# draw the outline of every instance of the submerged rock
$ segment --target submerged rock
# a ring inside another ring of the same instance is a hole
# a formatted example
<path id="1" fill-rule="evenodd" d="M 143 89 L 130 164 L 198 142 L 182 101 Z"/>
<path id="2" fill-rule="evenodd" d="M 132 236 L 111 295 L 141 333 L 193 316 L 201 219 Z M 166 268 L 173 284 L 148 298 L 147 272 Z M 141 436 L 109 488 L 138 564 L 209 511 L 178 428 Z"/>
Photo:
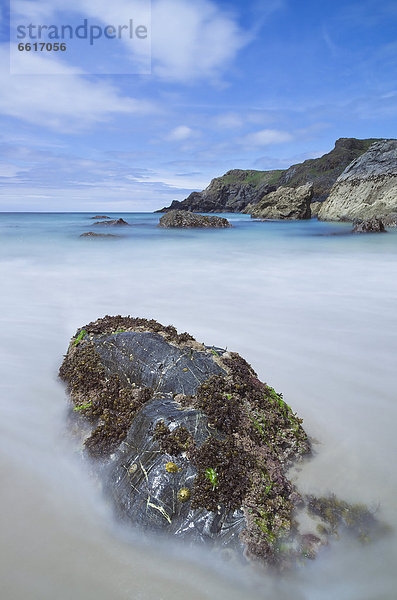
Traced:
<path id="1" fill-rule="evenodd" d="M 110 219 L 110 217 L 105 215 L 98 215 L 91 217 L 91 219 Z"/>
<path id="2" fill-rule="evenodd" d="M 309 183 L 296 188 L 280 186 L 277 190 L 266 195 L 255 205 L 248 205 L 244 211 L 255 218 L 268 219 L 309 219 L 311 215 L 310 205 L 313 195 L 313 184 Z"/>
<path id="3" fill-rule="evenodd" d="M 314 497 L 304 500 L 286 474 L 292 463 L 311 453 L 311 446 L 300 419 L 273 388 L 260 381 L 250 365 L 236 353 L 198 344 L 187 332 L 179 335 L 173 326 L 164 327 L 155 321 L 136 318 L 107 316 L 79 329 L 72 339 L 60 371 L 60 377 L 67 383 L 73 405 L 73 414 L 84 438 L 84 449 L 95 461 L 105 484 L 106 493 L 113 503 L 119 516 L 143 530 L 161 531 L 192 541 L 234 550 L 238 556 L 251 558 L 281 568 L 303 557 L 313 558 L 317 549 L 327 542 L 310 531 L 300 533 L 295 511 L 306 503 L 314 511 L 316 506 Z M 344 502 L 344 516 L 350 507 Z"/>
<path id="4" fill-rule="evenodd" d="M 80 237 L 88 237 L 93 238 L 91 237 L 110 238 L 115 238 L 120 237 L 113 234 L 108 234 L 92 232 L 90 231 L 91 232 L 87 232 L 80 235 Z"/>
<path id="5" fill-rule="evenodd" d="M 383 222 L 379 219 L 375 217 L 364 221 L 357 219 L 353 221 L 353 233 L 381 233 L 386 232 Z"/>
<path id="6" fill-rule="evenodd" d="M 159 227 L 170 228 L 225 228 L 232 227 L 228 220 L 222 217 L 214 216 L 209 216 L 187 212 L 188 211 L 176 210 L 172 210 L 161 217 L 159 223 Z"/>
<path id="7" fill-rule="evenodd" d="M 96 225 L 105 225 L 120 226 L 124 226 L 129 225 L 128 222 L 127 222 L 121 218 L 120 218 L 116 220 L 102 221 L 100 221 L 93 224 Z"/>

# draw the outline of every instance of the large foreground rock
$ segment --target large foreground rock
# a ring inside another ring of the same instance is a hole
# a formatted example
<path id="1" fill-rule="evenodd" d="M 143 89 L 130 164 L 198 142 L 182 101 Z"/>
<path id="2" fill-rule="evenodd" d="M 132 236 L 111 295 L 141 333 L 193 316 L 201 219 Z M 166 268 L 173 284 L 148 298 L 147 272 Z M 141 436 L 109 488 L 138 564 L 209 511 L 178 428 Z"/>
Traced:
<path id="1" fill-rule="evenodd" d="M 281 186 L 277 190 L 266 195 L 255 205 L 250 205 L 243 211 L 255 218 L 270 219 L 309 219 L 311 216 L 310 204 L 313 196 L 313 183 L 308 184 L 295 188 Z"/>
<path id="2" fill-rule="evenodd" d="M 79 329 L 72 339 L 60 371 L 61 378 L 67 383 L 73 404 L 74 430 L 79 430 L 86 451 L 94 460 L 105 484 L 105 490 L 121 518 L 146 531 L 160 531 L 199 543 L 208 543 L 281 567 L 304 557 L 313 558 L 317 548 L 326 543 L 327 535 L 298 530 L 295 510 L 303 505 L 322 519 L 325 532 L 336 533 L 339 522 L 345 521 L 352 530 L 359 522 L 360 532 L 366 532 L 375 519 L 362 507 L 353 507 L 334 498 L 302 498 L 286 474 L 291 463 L 310 453 L 310 443 L 299 418 L 274 389 L 260 381 L 250 365 L 237 354 L 197 343 L 188 333 L 178 335 L 175 328 L 144 319 L 108 316 Z M 325 527 L 332 521 L 332 529 Z"/>
<path id="3" fill-rule="evenodd" d="M 328 198 L 323 204 L 318 215 L 321 220 L 352 220 L 356 218 L 364 220 L 378 217 L 389 225 L 395 224 L 397 213 L 397 140 L 385 140 L 372 144 L 368 151 L 349 165 L 335 183 Z"/>
<path id="4" fill-rule="evenodd" d="M 214 216 L 201 215 L 179 210 L 173 210 L 162 216 L 159 222 L 159 227 L 168 228 L 225 228 L 232 227 L 228 220 L 222 217 Z"/>

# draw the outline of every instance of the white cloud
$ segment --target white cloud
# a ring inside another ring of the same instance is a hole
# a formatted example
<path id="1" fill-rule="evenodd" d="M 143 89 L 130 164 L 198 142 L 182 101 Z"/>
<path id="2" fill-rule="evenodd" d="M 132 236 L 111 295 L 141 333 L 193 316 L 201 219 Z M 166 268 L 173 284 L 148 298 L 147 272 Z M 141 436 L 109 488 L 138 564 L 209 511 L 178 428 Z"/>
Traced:
<path id="1" fill-rule="evenodd" d="M 181 81 L 192 81 L 198 79 L 209 79 L 219 80 L 228 64 L 234 59 L 240 49 L 253 40 L 253 34 L 243 30 L 237 20 L 236 16 L 219 7 L 211 0 L 151 0 L 151 33 L 153 73 L 163 78 Z M 136 21 L 148 15 L 149 0 L 114 0 L 69 0 L 66 7 L 64 0 L 52 0 L 51 3 L 36 0 L 24 1 L 15 0 L 14 10 L 26 15 L 39 16 L 42 21 L 61 10 L 69 10 L 102 22 L 103 24 L 128 22 L 132 16 Z M 139 46 L 135 45 L 133 51 L 139 51 Z"/>
<path id="2" fill-rule="evenodd" d="M 280 130 L 272 129 L 264 129 L 259 131 L 248 134 L 241 139 L 242 144 L 246 146 L 260 147 L 269 145 L 282 143 L 289 142 L 293 140 L 293 136 L 288 132 Z"/>
<path id="3" fill-rule="evenodd" d="M 54 70 L 64 75 L 42 75 L 38 76 L 20 75 L 10 75 L 7 69 L 8 59 L 8 49 L 3 45 L 0 49 L 0 62 L 2 66 L 0 73 L 0 113 L 37 125 L 62 132 L 82 131 L 98 123 L 107 121 L 116 114 L 138 114 L 154 112 L 156 109 L 152 103 L 122 96 L 116 87 L 102 80 L 91 80 L 75 74 L 67 65 L 55 64 L 56 59 L 37 55 L 25 55 L 24 60 L 41 61 L 40 69 L 50 73 Z"/>
<path id="4" fill-rule="evenodd" d="M 184 0 L 154 0 L 152 7 L 152 56 L 154 73 L 162 77 L 177 80 L 192 80 L 202 78 L 219 78 L 227 64 L 234 59 L 238 51 L 250 41 L 248 35 L 239 26 L 234 18 L 218 8 L 214 3 L 207 0 L 188 1 Z"/>
<path id="5" fill-rule="evenodd" d="M 183 141 L 194 136 L 195 132 L 190 127 L 183 125 L 181 125 L 172 130 L 167 137 L 167 140 L 172 141 Z"/>

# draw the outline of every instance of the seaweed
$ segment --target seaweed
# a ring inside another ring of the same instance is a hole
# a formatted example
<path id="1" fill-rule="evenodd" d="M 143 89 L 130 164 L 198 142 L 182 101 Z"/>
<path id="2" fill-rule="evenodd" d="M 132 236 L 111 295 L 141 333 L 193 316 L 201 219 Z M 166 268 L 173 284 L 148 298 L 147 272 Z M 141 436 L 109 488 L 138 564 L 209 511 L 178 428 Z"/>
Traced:
<path id="1" fill-rule="evenodd" d="M 195 340 L 192 336 L 186 332 L 179 334 L 173 325 L 165 326 L 152 319 L 137 318 L 129 316 L 125 317 L 120 315 L 114 316 L 107 315 L 90 323 L 83 328 L 90 334 L 99 334 L 114 333 L 120 330 L 126 331 L 129 330 L 138 331 L 140 330 L 163 334 L 166 340 L 181 344 Z"/>
<path id="2" fill-rule="evenodd" d="M 251 484 L 249 473 L 254 464 L 252 456 L 237 445 L 232 435 L 221 441 L 214 437 L 209 437 L 200 448 L 194 447 L 189 451 L 189 458 L 197 470 L 197 474 L 194 484 L 192 496 L 192 508 L 204 508 L 210 511 L 217 511 L 218 505 L 222 504 L 229 510 L 234 510 L 240 508 L 244 498 Z"/>
<path id="3" fill-rule="evenodd" d="M 84 337 L 76 347 L 73 343 L 70 350 L 66 356 L 59 372 L 59 377 L 67 383 L 72 400 L 75 405 L 73 410 L 97 426 L 84 443 L 90 455 L 97 458 L 104 457 L 110 454 L 125 438 L 134 416 L 138 409 L 152 397 L 152 390 L 148 388 L 131 388 L 123 386 L 117 375 L 108 375 L 93 344 Z"/>
<path id="4" fill-rule="evenodd" d="M 183 460 L 189 460 L 197 473 L 191 486 L 179 489 L 176 496 L 179 502 L 191 502 L 191 508 L 219 513 L 243 510 L 247 526 L 241 535 L 248 556 L 281 569 L 303 558 L 312 559 L 325 542 L 321 536 L 337 535 L 340 529 L 353 533 L 363 542 L 369 541 L 378 527 L 376 518 L 365 506 L 349 504 L 333 496 L 318 498 L 310 496 L 303 499 L 287 476 L 287 469 L 294 462 L 310 454 L 311 445 L 301 420 L 274 388 L 260 381 L 252 366 L 236 353 L 219 353 L 213 347 L 208 349 L 216 363 L 224 368 L 226 375 L 212 375 L 199 386 L 195 396 L 174 395 L 174 400 L 184 407 L 194 408 L 208 419 L 208 437 L 200 446 L 194 434 L 181 424 L 172 430 L 163 420 L 157 420 L 153 428 L 153 437 L 163 455 L 168 455 L 164 462 L 164 476 L 170 478 L 181 470 L 170 458 L 183 454 Z M 136 413 L 153 395 L 152 389 L 123 384 L 118 375 L 109 373 L 104 367 L 94 345 L 95 336 L 132 330 L 159 333 L 171 344 L 192 345 L 193 338 L 187 333 L 179 334 L 173 326 L 165 327 L 153 320 L 116 316 L 106 316 L 78 330 L 72 341 L 60 371 L 60 377 L 67 382 L 74 406 L 73 412 L 91 422 L 93 431 L 84 444 L 93 457 L 108 457 L 125 438 Z M 318 526 L 318 536 L 310 533 L 300 535 L 294 511 L 306 503 L 309 512 L 323 520 Z M 148 506 L 161 512 L 168 521 L 171 517 L 164 510 L 148 501 Z M 128 472 L 132 478 L 136 469 L 136 464 L 129 466 Z"/>
<path id="5" fill-rule="evenodd" d="M 187 429 L 183 426 L 178 426 L 171 432 L 162 420 L 156 423 L 154 430 L 154 438 L 158 443 L 161 451 L 172 456 L 176 456 L 185 451 L 193 442 L 192 437 Z"/>

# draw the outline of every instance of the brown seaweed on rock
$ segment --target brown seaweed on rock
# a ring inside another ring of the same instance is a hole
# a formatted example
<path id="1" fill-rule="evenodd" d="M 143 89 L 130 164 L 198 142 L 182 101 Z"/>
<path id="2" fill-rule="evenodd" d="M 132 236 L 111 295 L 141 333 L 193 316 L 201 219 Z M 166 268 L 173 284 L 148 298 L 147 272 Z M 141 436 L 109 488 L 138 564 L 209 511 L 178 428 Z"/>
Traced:
<path id="1" fill-rule="evenodd" d="M 121 516 L 143 529 L 165 530 L 176 536 L 233 549 L 240 555 L 282 569 L 304 558 L 312 558 L 342 522 L 349 528 L 353 519 L 361 524 L 368 520 L 364 510 L 335 499 L 333 505 L 327 505 L 324 499 L 312 497 L 303 498 L 286 474 L 290 465 L 311 454 L 311 444 L 300 419 L 273 388 L 262 382 L 249 364 L 237 354 L 204 346 L 187 333 L 179 334 L 174 327 L 139 318 L 105 316 L 78 330 L 72 339 L 59 374 L 67 384 L 77 416 L 92 428 L 85 442 L 86 451 L 105 466 L 107 491 Z M 326 523 L 319 535 L 299 531 L 297 513 L 305 507 Z M 364 538 L 367 530 L 360 525 Z"/>

